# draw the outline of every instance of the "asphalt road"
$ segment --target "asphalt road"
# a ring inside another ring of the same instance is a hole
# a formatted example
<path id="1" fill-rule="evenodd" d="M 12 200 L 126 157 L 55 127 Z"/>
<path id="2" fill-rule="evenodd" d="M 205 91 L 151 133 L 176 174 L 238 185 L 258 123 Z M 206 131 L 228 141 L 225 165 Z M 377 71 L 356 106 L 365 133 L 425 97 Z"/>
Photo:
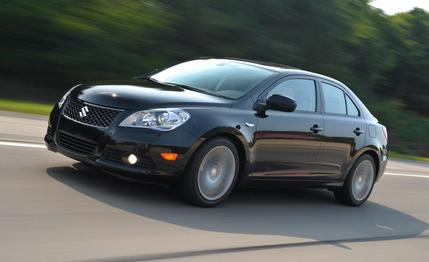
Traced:
<path id="1" fill-rule="evenodd" d="M 361 261 L 429 261 L 429 165 L 415 162 L 390 161 L 385 175 L 377 185 L 368 203 L 358 209 L 337 204 L 330 193 L 324 190 L 293 190 L 243 189 L 236 191 L 224 205 L 211 209 L 196 208 L 184 203 L 173 190 L 124 181 L 92 171 L 63 156 L 47 151 L 40 143 L 46 127 L 46 118 L 5 112 L 0 113 L 0 261 L 143 261 L 152 260 L 193 261 Z"/>

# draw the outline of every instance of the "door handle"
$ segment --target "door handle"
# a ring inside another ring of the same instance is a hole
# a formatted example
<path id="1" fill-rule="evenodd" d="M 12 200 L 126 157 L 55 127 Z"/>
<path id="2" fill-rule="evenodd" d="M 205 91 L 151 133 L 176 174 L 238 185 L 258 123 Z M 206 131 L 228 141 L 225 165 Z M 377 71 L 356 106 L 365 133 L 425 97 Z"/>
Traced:
<path id="1" fill-rule="evenodd" d="M 323 131 L 323 128 L 318 126 L 319 125 L 314 124 L 316 125 L 312 125 L 314 126 L 310 128 L 311 131 L 316 134 L 321 131 Z"/>
<path id="2" fill-rule="evenodd" d="M 362 131 L 358 126 L 353 132 L 354 132 L 356 136 L 358 136 L 364 133 L 363 129 Z"/>

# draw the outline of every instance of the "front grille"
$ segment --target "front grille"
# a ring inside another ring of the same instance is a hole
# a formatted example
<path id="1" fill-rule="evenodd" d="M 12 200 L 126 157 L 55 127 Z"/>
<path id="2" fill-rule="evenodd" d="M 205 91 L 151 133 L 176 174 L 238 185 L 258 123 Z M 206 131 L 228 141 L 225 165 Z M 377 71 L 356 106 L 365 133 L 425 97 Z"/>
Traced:
<path id="1" fill-rule="evenodd" d="M 85 124 L 105 128 L 109 126 L 123 110 L 108 108 L 91 104 L 77 99 L 68 99 L 68 100 L 63 111 L 63 115 L 75 121 Z"/>
<path id="2" fill-rule="evenodd" d="M 130 153 L 130 152 L 118 149 L 108 146 L 104 149 L 102 156 L 102 159 L 113 162 L 122 164 L 127 163 L 124 161 Z M 147 156 L 142 156 L 144 157 L 139 157 L 138 162 L 133 166 L 136 166 L 142 168 L 147 168 L 149 169 L 154 168 L 155 165 L 153 159 Z"/>
<path id="3" fill-rule="evenodd" d="M 61 131 L 60 130 L 57 134 L 57 141 L 59 146 L 69 151 L 83 155 L 89 155 L 93 153 L 95 151 L 97 144 L 93 142 L 86 140 L 81 139 Z"/>

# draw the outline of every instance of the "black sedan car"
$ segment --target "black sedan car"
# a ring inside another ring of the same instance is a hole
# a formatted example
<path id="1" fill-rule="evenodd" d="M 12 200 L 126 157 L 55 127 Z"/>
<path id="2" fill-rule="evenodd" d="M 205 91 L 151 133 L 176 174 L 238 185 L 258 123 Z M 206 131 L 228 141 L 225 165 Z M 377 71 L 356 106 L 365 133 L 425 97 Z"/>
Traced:
<path id="1" fill-rule="evenodd" d="M 132 80 L 101 82 L 76 86 L 66 93 L 52 111 L 45 139 L 48 149 L 93 166 L 108 173 L 129 179 L 177 184 L 191 203 L 201 206 L 215 206 L 227 198 L 239 180 L 242 185 L 312 187 L 329 189 L 334 193 L 337 200 L 348 205 L 359 206 L 367 200 L 376 181 L 380 179 L 385 169 L 387 160 L 387 132 L 354 93 L 342 83 L 326 76 L 283 66 L 235 59 L 212 59 L 204 58 L 181 63 Z"/>

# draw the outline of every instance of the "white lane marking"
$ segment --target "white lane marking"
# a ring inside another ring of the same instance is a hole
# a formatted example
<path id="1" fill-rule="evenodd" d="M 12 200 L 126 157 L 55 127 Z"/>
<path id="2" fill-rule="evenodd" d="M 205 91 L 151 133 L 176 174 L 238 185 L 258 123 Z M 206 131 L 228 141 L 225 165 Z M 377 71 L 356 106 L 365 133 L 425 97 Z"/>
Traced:
<path id="1" fill-rule="evenodd" d="M 410 174 L 396 173 L 392 173 L 386 172 L 383 174 L 391 176 L 398 176 L 411 177 L 424 178 L 428 178 L 429 180 L 429 175 L 422 175 Z"/>
<path id="2" fill-rule="evenodd" d="M 30 143 L 20 142 L 2 141 L 0 141 L 0 146 L 10 146 L 19 147 L 36 148 L 41 148 L 46 149 L 46 146 L 43 144 Z"/>

